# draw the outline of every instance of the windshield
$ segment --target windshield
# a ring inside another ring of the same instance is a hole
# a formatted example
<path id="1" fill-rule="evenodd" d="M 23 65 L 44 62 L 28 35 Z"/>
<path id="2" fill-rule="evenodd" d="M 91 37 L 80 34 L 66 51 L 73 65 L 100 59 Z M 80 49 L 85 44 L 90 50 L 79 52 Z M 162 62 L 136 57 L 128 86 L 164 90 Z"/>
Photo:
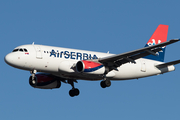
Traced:
<path id="1" fill-rule="evenodd" d="M 16 49 L 15 49 L 11 52 L 17 52 L 18 51 L 23 52 L 27 52 L 29 51 L 25 48 L 18 48 Z"/>

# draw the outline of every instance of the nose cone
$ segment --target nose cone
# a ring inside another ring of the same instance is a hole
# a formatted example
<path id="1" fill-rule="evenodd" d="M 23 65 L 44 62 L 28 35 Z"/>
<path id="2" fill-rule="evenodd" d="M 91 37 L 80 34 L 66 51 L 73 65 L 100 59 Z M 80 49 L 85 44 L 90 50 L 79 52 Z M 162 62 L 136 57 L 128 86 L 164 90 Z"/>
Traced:
<path id="1" fill-rule="evenodd" d="M 12 65 L 13 61 L 13 59 L 11 54 L 7 54 L 4 58 L 4 60 L 8 65 Z"/>
<path id="2" fill-rule="evenodd" d="M 14 67 L 16 65 L 15 61 L 15 57 L 13 53 L 11 53 L 7 54 L 4 58 L 4 61 L 9 65 Z"/>
<path id="3" fill-rule="evenodd" d="M 9 65 L 13 67 L 21 69 L 24 65 L 23 63 L 24 63 L 21 57 L 22 56 L 17 53 L 12 53 L 14 52 L 8 54 L 4 57 L 4 61 Z"/>

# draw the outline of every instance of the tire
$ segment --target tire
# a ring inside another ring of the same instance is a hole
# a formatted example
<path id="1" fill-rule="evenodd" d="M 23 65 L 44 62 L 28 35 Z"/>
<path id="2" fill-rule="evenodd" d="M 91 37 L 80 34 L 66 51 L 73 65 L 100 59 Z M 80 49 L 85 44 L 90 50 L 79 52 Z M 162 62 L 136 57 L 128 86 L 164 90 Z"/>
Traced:
<path id="1" fill-rule="evenodd" d="M 37 78 L 35 76 L 33 80 L 31 75 L 29 79 L 29 83 L 32 87 L 36 87 L 37 85 Z"/>
<path id="2" fill-rule="evenodd" d="M 79 89 L 75 88 L 74 91 L 74 95 L 77 96 L 78 96 L 80 92 Z"/>
<path id="3" fill-rule="evenodd" d="M 111 85 L 111 81 L 109 80 L 105 80 L 105 83 L 106 87 L 110 87 Z"/>
<path id="4" fill-rule="evenodd" d="M 71 89 L 69 92 L 69 94 L 72 98 L 73 97 L 75 96 L 74 92 L 75 91 Z"/>
<path id="5" fill-rule="evenodd" d="M 105 81 L 101 81 L 100 84 L 100 85 L 102 88 L 106 88 L 107 87 L 105 83 Z"/>
<path id="6" fill-rule="evenodd" d="M 78 96 L 80 92 L 79 89 L 75 88 L 76 89 L 71 89 L 69 92 L 69 94 L 71 97 Z"/>

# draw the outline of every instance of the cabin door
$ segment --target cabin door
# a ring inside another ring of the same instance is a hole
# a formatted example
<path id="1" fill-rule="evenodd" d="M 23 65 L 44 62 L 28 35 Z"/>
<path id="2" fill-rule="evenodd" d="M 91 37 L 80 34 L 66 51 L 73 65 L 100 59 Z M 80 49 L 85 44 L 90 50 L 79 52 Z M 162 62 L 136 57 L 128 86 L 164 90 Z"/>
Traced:
<path id="1" fill-rule="evenodd" d="M 43 57 L 42 56 L 42 52 L 40 46 L 35 45 L 34 47 L 36 52 L 36 58 L 38 59 L 42 59 Z"/>

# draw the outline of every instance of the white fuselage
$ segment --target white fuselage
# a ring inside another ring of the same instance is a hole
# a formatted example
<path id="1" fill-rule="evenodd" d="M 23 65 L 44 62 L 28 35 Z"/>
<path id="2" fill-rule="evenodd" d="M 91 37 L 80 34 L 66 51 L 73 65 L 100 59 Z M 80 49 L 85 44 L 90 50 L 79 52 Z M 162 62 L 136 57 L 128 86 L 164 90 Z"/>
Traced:
<path id="1" fill-rule="evenodd" d="M 33 45 L 23 45 L 16 48 L 15 49 L 20 48 L 24 49 L 24 48 L 28 50 L 27 52 L 23 51 L 18 51 L 9 53 L 5 58 L 5 61 L 10 65 L 17 68 L 30 71 L 35 70 L 39 72 L 43 72 L 50 73 L 57 76 L 67 78 L 74 79 L 95 80 L 99 80 L 103 79 L 103 75 L 91 74 L 80 73 L 75 70 L 74 67 L 78 61 L 86 59 L 94 59 L 101 58 L 109 56 L 114 54 L 102 53 L 98 52 L 88 51 L 73 49 L 57 47 L 40 45 L 35 45 L 31 44 Z M 162 62 L 152 60 L 143 58 L 141 58 L 134 61 L 137 63 L 132 63 L 130 62 L 122 65 L 116 69 L 113 70 L 109 72 L 106 76 L 108 78 L 112 80 L 123 80 L 140 78 L 155 75 L 161 74 L 167 72 L 172 71 L 176 68 L 173 65 L 163 68 L 159 69 L 154 65 L 162 64 Z"/>

